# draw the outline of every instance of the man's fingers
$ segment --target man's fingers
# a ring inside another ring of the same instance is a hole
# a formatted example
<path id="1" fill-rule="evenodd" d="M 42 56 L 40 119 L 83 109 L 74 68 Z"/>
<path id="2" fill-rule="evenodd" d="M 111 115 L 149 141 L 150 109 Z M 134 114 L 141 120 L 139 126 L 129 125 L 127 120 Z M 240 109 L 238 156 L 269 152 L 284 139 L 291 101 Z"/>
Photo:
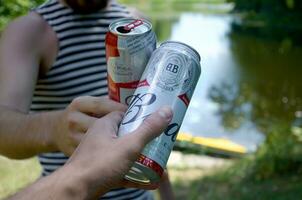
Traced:
<path id="1" fill-rule="evenodd" d="M 98 130 L 100 131 L 98 132 L 108 132 L 116 134 L 118 130 L 118 127 L 123 117 L 124 113 L 125 112 L 116 111 L 114 112 L 112 112 L 101 118 L 96 120 L 96 121 L 93 126 L 93 129 Z"/>
<path id="2" fill-rule="evenodd" d="M 69 129 L 75 131 L 75 130 L 81 132 L 86 132 L 90 126 L 91 127 L 93 125 L 97 118 L 92 117 L 80 112 L 75 112 L 77 113 L 74 113 L 68 117 L 68 121 Z"/>
<path id="3" fill-rule="evenodd" d="M 144 120 L 144 121 L 134 132 L 127 135 L 122 138 L 123 139 L 127 140 L 136 144 L 135 147 L 138 143 L 142 149 L 146 144 L 156 137 L 160 135 L 166 128 L 170 122 L 173 116 L 173 113 L 170 107 L 166 106 L 159 109 L 159 110 L 152 114 Z M 141 150 L 140 148 L 139 151 Z"/>
<path id="4" fill-rule="evenodd" d="M 103 97 L 82 96 L 73 100 L 71 104 L 73 108 L 81 112 L 92 115 L 96 117 L 100 117 L 109 113 L 113 111 L 126 111 L 127 107 L 126 106 L 122 104 L 109 99 L 110 98 L 104 97 Z"/>

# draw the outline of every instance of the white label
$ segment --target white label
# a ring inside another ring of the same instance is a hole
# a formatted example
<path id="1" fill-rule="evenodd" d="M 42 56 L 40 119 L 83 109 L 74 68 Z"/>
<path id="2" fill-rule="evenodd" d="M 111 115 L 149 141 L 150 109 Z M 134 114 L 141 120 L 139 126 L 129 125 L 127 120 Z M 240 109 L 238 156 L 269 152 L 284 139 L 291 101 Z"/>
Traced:
<path id="1" fill-rule="evenodd" d="M 119 57 L 109 57 L 107 62 L 108 66 L 108 72 L 112 78 L 115 83 L 124 83 L 129 82 L 136 81 L 140 80 L 142 74 L 152 53 L 156 47 L 156 41 L 154 32 L 150 31 L 149 34 L 145 34 L 140 36 L 118 37 L 118 47 Z"/>

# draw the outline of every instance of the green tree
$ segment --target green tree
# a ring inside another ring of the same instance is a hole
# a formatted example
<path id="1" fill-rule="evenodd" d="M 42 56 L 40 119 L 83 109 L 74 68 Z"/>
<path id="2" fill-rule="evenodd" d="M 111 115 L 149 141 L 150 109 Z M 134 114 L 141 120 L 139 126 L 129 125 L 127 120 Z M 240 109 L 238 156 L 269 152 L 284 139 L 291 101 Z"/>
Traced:
<path id="1" fill-rule="evenodd" d="M 248 11 L 263 12 L 267 12 L 276 13 L 292 11 L 301 12 L 302 10 L 302 2 L 299 0 L 248 0 L 250 1 L 242 0 L 228 0 L 235 3 L 235 9 L 239 11 Z"/>
<path id="2" fill-rule="evenodd" d="M 255 158 L 250 164 L 249 168 L 246 172 L 248 178 L 264 179 L 285 174 L 298 173 L 302 173 L 302 93 L 301 89 L 302 85 L 300 79 L 297 75 L 302 73 L 302 60 L 300 59 L 301 49 L 293 46 L 290 40 L 285 39 L 278 42 L 241 33 L 233 32 L 230 35 L 232 53 L 236 62 L 240 68 L 241 78 L 236 85 L 224 84 L 215 87 L 211 89 L 209 94 L 211 99 L 219 105 L 219 114 L 225 127 L 231 129 L 239 128 L 244 122 L 249 121 L 253 122 L 257 129 L 266 135 L 266 140 L 260 147 L 256 153 Z"/>
<path id="3" fill-rule="evenodd" d="M 44 0 L 5 0 L 5 2 L 4 4 L 4 0 L 0 0 L 0 17 L 1 15 L 0 22 L 0 30 L 10 21 L 17 17 L 25 14 L 31 10 L 29 9 L 31 9 L 40 4 L 44 2 Z"/>

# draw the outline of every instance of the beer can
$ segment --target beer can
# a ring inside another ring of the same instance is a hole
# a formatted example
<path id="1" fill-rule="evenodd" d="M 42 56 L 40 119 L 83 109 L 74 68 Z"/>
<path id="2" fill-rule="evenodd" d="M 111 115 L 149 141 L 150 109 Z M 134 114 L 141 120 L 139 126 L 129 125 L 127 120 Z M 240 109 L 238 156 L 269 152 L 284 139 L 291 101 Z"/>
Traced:
<path id="1" fill-rule="evenodd" d="M 191 47 L 183 43 L 174 41 L 168 41 L 161 44 L 159 48 L 154 51 L 147 65 L 136 90 L 132 97 L 131 101 L 122 121 L 119 128 L 118 135 L 121 136 L 128 134 L 138 128 L 145 118 L 157 110 L 161 107 L 166 105 L 171 106 L 174 114 L 172 119 L 166 130 L 158 137 L 146 145 L 140 156 L 125 177 L 130 181 L 142 184 L 151 184 L 159 181 L 162 175 L 172 149 L 191 98 L 201 72 L 200 63 L 200 57 L 197 51 Z"/>
<path id="2" fill-rule="evenodd" d="M 156 37 L 154 31 L 153 33 L 151 23 L 146 20 L 127 18 L 123 18 L 112 22 L 109 26 L 109 31 L 107 32 L 105 41 L 106 45 L 106 51 L 108 88 L 109 97 L 114 100 L 128 105 L 130 99 L 126 97 L 133 95 L 142 74 L 152 53 L 156 47 Z"/>

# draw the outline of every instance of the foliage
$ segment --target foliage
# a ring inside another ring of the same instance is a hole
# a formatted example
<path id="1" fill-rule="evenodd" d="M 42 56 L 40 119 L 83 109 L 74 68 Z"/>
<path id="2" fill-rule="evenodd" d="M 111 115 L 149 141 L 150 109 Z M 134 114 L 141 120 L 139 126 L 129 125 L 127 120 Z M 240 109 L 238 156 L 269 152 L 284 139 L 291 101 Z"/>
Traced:
<path id="1" fill-rule="evenodd" d="M 279 36 L 277 32 L 269 31 L 259 28 L 252 32 L 235 30 L 233 29 L 229 35 L 231 42 L 230 48 L 232 50 L 235 62 L 240 68 L 240 78 L 236 84 L 223 84 L 212 88 L 209 95 L 211 99 L 219 105 L 219 109 L 218 113 L 221 117 L 224 126 L 229 129 L 237 129 L 247 122 L 251 122 L 258 130 L 266 135 L 266 139 L 252 158 L 245 165 L 241 165 L 242 176 L 250 180 L 266 180 L 280 176 L 285 176 L 294 173 L 301 175 L 302 165 L 302 146 L 301 142 L 302 116 L 302 100 L 301 81 L 297 74 L 302 73 L 302 63 L 299 52 L 300 47 L 297 47 L 290 37 Z"/>
<path id="2" fill-rule="evenodd" d="M 297 174 L 293 173 L 289 174 L 288 173 L 277 176 L 275 176 L 265 179 L 258 179 L 252 176 L 252 173 L 247 173 L 254 167 L 255 161 L 255 155 L 251 155 L 243 159 L 231 161 L 231 165 L 226 165 L 226 168 L 215 168 L 208 172 L 204 170 L 191 168 L 185 169 L 177 172 L 181 174 L 176 180 L 174 175 L 173 177 L 173 169 L 169 168 L 169 174 L 172 174 L 174 191 L 175 191 L 177 199 L 211 200 L 214 199 L 232 200 L 236 199 L 245 200 L 250 200 L 259 199 L 268 200 L 272 199 L 277 200 L 295 200 L 302 196 L 302 178 L 301 174 Z M 196 177 L 193 179 L 189 179 L 191 174 Z M 203 175 L 196 173 L 197 172 L 203 171 Z"/>
<path id="3" fill-rule="evenodd" d="M 220 104 L 220 113 L 222 117 L 223 124 L 227 127 L 233 129 L 239 128 L 246 120 L 251 120 L 257 128 L 266 135 L 266 140 L 259 148 L 252 160 L 248 163 L 247 167 L 243 170 L 245 175 L 248 179 L 263 180 L 282 175 L 295 173 L 296 174 L 300 173 L 302 176 L 302 148 L 301 137 L 302 119 L 299 114 L 302 107 L 302 101 L 293 87 L 288 88 L 283 91 L 278 91 L 278 88 L 268 86 L 264 84 L 258 87 L 249 83 L 237 91 L 236 95 L 229 97 L 221 96 L 217 95 L 217 88 L 212 90 L 212 98 Z M 222 89 L 223 94 L 230 94 L 227 89 Z"/>
<path id="4" fill-rule="evenodd" d="M 286 30 L 290 32 L 299 32 L 301 35 L 302 29 L 301 23 L 302 15 L 302 0 L 252 0 L 248 1 L 242 0 L 228 0 L 235 3 L 235 7 L 234 11 L 241 13 L 240 26 L 247 27 L 259 27 L 266 28 L 270 27 L 275 29 L 275 31 L 281 31 Z"/>
<path id="5" fill-rule="evenodd" d="M 223 3 L 227 1 L 225 0 L 168 0 L 168 1 L 164 3 L 209 3 L 213 4 L 218 3 Z M 127 4 L 138 4 L 136 3 L 145 4 L 149 3 L 154 4 L 161 4 L 164 2 L 161 0 L 119 0 L 119 2 Z"/>
<path id="6" fill-rule="evenodd" d="M 0 31 L 8 22 L 17 17 L 25 14 L 31 9 L 43 2 L 45 1 L 43 0 L 6 0 L 4 4 L 3 2 L 0 6 L 0 17 L 1 15 L 0 22 Z"/>
<path id="7" fill-rule="evenodd" d="M 191 10 L 195 10 L 195 5 L 201 3 L 218 4 L 227 2 L 224 0 L 168 0 L 170 1 L 154 0 L 149 1 L 143 0 L 119 0 L 120 3 L 131 5 L 139 9 L 144 12 L 147 11 L 150 16 L 150 12 L 166 10 L 168 10 L 168 14 L 169 13 L 177 11 L 182 11 L 186 9 Z M 31 9 L 44 2 L 46 0 L 5 0 L 5 3 L 0 4 L 0 30 L 2 30 L 7 23 L 17 17 L 25 14 Z M 196 10 L 201 9 L 197 6 Z M 4 1 L 4 0 L 0 0 L 0 2 Z"/>
<path id="8" fill-rule="evenodd" d="M 302 2 L 299 0 L 252 0 L 248 1 L 244 0 L 228 0 L 235 2 L 235 8 L 236 10 L 247 11 L 264 12 L 271 12 L 275 13 L 286 12 L 298 12 L 302 10 Z"/>
<path id="9" fill-rule="evenodd" d="M 176 13 L 187 11 L 194 12 L 217 12 L 221 13 L 221 12 L 225 13 L 229 11 L 231 9 L 227 8 L 219 8 L 211 5 L 220 5 L 226 3 L 226 0 L 170 0 L 166 1 L 158 0 L 138 0 L 140 1 L 134 0 L 119 0 L 119 2 L 135 7 L 149 16 L 157 16 L 157 18 L 164 18 L 172 14 L 172 15 Z"/>
<path id="10" fill-rule="evenodd" d="M 224 174 L 223 172 L 217 174 L 217 173 L 202 179 L 194 182 L 190 184 L 191 191 L 190 192 L 191 199 L 200 200 L 207 200 L 216 199 L 231 200 L 235 199 L 246 200 L 250 200 L 259 199 L 268 200 L 272 199 L 277 200 L 295 200 L 302 196 L 301 188 L 302 186 L 301 176 L 293 175 L 289 175 L 277 177 L 261 181 L 254 181 L 246 179 L 243 179 L 236 174 L 238 173 L 228 174 L 224 170 Z M 177 186 L 180 188 L 185 186 L 181 186 Z"/>
<path id="11" fill-rule="evenodd" d="M 257 180 L 269 179 L 275 177 L 282 176 L 290 174 L 297 175 L 302 175 L 302 158 L 301 154 L 302 150 L 302 144 L 289 128 L 285 126 L 279 125 L 268 135 L 265 145 L 261 146 L 256 155 L 254 162 L 250 167 L 250 174 L 246 174 L 251 176 Z M 281 131 L 285 134 L 280 134 Z"/>

